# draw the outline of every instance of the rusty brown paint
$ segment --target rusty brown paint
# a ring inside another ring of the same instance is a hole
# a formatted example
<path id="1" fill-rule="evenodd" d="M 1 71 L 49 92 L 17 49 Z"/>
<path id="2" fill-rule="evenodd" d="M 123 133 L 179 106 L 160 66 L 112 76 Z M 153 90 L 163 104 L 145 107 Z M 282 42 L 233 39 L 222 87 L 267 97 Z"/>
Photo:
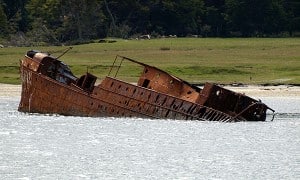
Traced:
<path id="1" fill-rule="evenodd" d="M 35 113 L 58 114 L 76 116 L 88 116 L 97 117 L 102 116 L 125 117 L 135 117 L 161 119 L 201 120 L 230 122 L 239 121 L 264 121 L 266 117 L 266 110 L 269 108 L 264 104 L 245 95 L 233 92 L 216 85 L 208 83 L 201 89 L 192 85 L 157 68 L 123 57 L 122 60 L 129 60 L 145 67 L 136 85 L 131 84 L 109 76 L 105 77 L 99 85 L 94 85 L 97 77 L 88 73 L 78 78 L 73 75 L 68 67 L 55 58 L 43 53 L 35 52 L 30 51 L 21 62 L 20 68 L 22 83 L 22 91 L 21 100 L 19 106 L 19 111 Z"/>

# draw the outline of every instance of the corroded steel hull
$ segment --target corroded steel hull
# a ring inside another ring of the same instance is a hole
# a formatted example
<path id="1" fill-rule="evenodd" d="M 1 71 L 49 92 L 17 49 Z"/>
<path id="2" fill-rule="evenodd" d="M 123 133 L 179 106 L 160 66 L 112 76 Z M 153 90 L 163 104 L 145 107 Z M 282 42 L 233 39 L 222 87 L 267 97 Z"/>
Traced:
<path id="1" fill-rule="evenodd" d="M 19 107 L 19 111 L 25 112 L 49 114 L 57 114 L 77 116 L 89 116 L 93 117 L 103 116 L 126 117 L 156 118 L 163 119 L 207 120 L 212 121 L 237 121 L 233 117 L 213 109 L 163 94 L 130 84 L 113 78 L 107 77 L 103 81 L 99 87 L 95 88 L 92 94 L 83 91 L 79 88 L 74 86 L 68 86 L 60 83 L 50 78 L 31 71 L 25 67 L 21 67 L 22 87 L 22 92 L 21 101 Z"/>
<path id="2" fill-rule="evenodd" d="M 268 107 L 262 103 L 239 93 L 235 93 L 213 84 L 207 83 L 203 89 L 193 86 L 182 80 L 154 67 L 129 59 L 128 60 L 143 66 L 144 70 L 136 86 L 134 85 L 109 76 L 105 77 L 99 85 L 95 85 L 96 77 L 88 73 L 78 78 L 72 74 L 71 70 L 64 64 L 56 58 L 52 57 L 47 54 L 33 51 L 29 51 L 25 57 L 21 62 L 20 69 L 22 84 L 22 90 L 21 99 L 18 110 L 24 112 L 50 114 L 58 114 L 74 116 L 107 117 L 139 117 L 144 118 L 167 119 L 197 120 L 231 122 L 240 121 L 264 121 L 266 117 L 266 111 Z M 123 57 L 122 61 L 127 58 Z"/>

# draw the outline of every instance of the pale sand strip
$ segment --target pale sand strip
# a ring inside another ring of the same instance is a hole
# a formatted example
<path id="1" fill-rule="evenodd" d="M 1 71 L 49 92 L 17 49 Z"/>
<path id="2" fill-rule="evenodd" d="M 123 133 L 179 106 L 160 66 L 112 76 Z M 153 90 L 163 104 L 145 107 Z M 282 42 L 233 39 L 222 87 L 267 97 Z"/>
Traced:
<path id="1" fill-rule="evenodd" d="M 0 96 L 9 97 L 20 97 L 21 95 L 21 85 L 17 85 L 3 84 L 0 83 Z"/>
<path id="2" fill-rule="evenodd" d="M 229 89 L 235 92 L 243 93 L 251 97 L 300 97 L 300 86 L 287 86 L 284 85 L 280 86 L 245 86 L 241 87 L 225 86 L 225 88 Z M 0 83 L 0 96 L 9 97 L 20 97 L 21 93 L 21 85 L 17 85 L 3 84 Z"/>
<path id="3" fill-rule="evenodd" d="M 227 88 L 231 90 L 236 92 L 243 93 L 251 97 L 300 97 L 300 86 L 293 86 L 281 85 L 279 86 L 251 86 L 239 87 L 225 86 L 225 88 Z"/>

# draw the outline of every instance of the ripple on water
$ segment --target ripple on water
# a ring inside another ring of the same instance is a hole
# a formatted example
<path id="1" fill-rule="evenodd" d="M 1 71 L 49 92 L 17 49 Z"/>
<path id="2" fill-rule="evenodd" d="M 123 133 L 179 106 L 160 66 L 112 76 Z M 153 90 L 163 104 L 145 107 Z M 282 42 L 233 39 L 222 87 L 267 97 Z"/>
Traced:
<path id="1" fill-rule="evenodd" d="M 96 118 L 55 116 L 19 113 L 15 110 L 18 104 L 18 99 L 7 99 L 0 102 L 0 179 L 7 179 L 84 179 L 125 179 L 217 179 L 299 179 L 299 171 L 300 159 L 299 155 L 300 117 L 293 107 L 291 111 L 286 107 L 282 108 L 282 99 L 278 102 L 273 99 L 267 99 L 278 112 L 273 122 L 249 122 L 227 123 L 191 121 L 153 120 L 133 118 Z"/>

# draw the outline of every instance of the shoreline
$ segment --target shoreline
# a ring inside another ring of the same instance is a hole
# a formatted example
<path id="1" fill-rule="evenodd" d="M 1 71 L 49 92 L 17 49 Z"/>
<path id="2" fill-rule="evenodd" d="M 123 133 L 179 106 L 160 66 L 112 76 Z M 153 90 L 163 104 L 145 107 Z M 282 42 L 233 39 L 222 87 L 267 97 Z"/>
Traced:
<path id="1" fill-rule="evenodd" d="M 0 83 L 0 97 L 21 97 L 21 85 L 17 85 L 7 84 Z"/>
<path id="2" fill-rule="evenodd" d="M 262 97 L 300 97 L 300 86 L 286 85 L 270 86 L 250 85 L 246 85 L 244 86 L 222 86 L 225 88 L 233 91 L 238 93 L 242 93 L 253 98 Z M 4 84 L 0 83 L 0 97 L 20 97 L 21 95 L 21 85 Z"/>
<path id="3" fill-rule="evenodd" d="M 254 98 L 259 97 L 300 97 L 300 86 L 283 85 L 275 86 L 266 86 L 254 85 L 250 85 L 248 86 L 235 87 L 233 86 L 224 86 L 224 88 L 231 90 L 235 92 L 246 94 L 246 95 Z"/>

